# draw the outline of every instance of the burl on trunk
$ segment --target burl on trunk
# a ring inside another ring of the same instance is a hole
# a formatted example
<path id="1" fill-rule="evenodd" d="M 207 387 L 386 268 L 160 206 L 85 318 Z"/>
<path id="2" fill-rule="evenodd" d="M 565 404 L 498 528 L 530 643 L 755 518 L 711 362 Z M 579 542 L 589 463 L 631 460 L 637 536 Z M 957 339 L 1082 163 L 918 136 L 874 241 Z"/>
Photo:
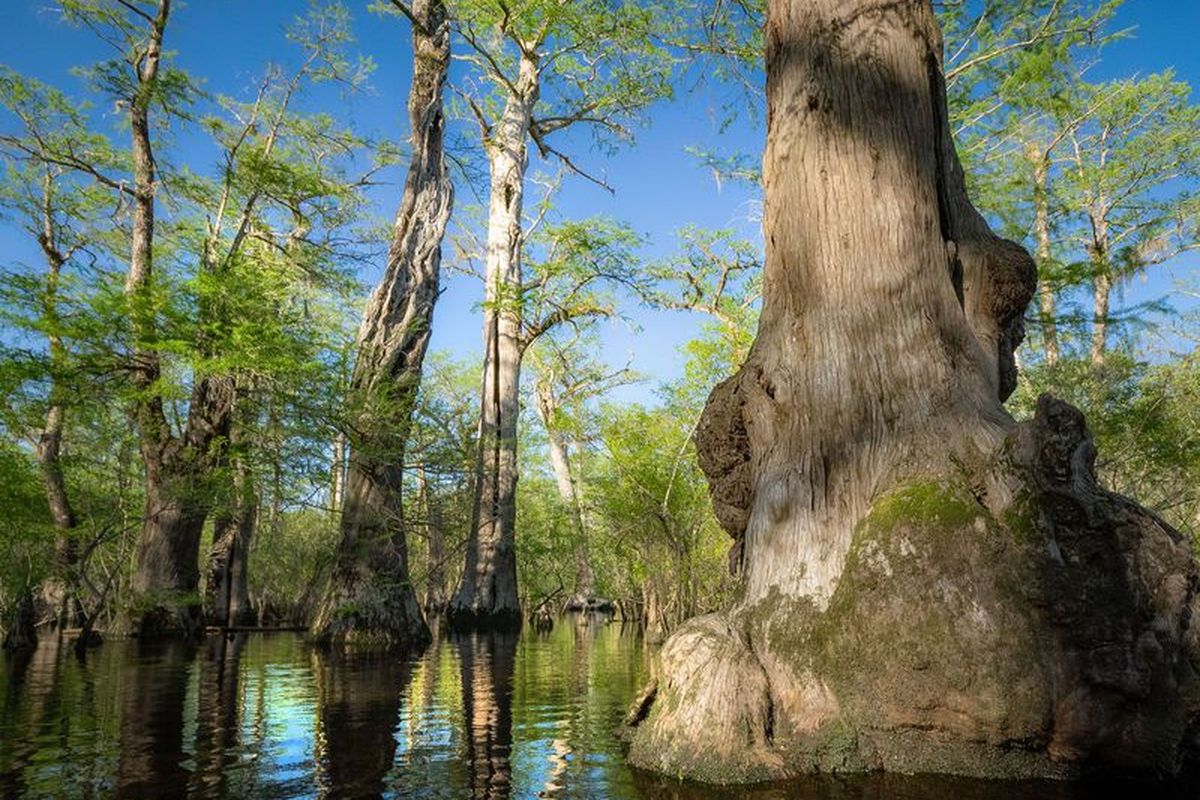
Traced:
<path id="1" fill-rule="evenodd" d="M 1068 776 L 1093 766 L 1163 774 L 1177 770 L 1192 744 L 1197 709 L 1197 634 L 1190 624 L 1198 576 L 1188 543 L 1153 515 L 1096 485 L 1092 446 L 1082 415 L 1059 401 L 1043 397 L 1034 420 L 1017 425 L 1000 405 L 1015 385 L 1013 351 L 1023 334 L 1021 316 L 1036 288 L 1032 261 L 1019 246 L 995 237 L 970 203 L 948 128 L 940 35 L 929 0 L 769 0 L 767 33 L 766 267 L 761 327 L 741 372 L 715 389 L 696 437 L 719 519 L 735 538 L 744 566 L 740 595 L 730 610 L 686 623 L 663 647 L 656 681 L 632 712 L 631 760 L 640 766 L 715 783 L 780 778 L 810 771 L 929 771 L 984 776 Z"/>

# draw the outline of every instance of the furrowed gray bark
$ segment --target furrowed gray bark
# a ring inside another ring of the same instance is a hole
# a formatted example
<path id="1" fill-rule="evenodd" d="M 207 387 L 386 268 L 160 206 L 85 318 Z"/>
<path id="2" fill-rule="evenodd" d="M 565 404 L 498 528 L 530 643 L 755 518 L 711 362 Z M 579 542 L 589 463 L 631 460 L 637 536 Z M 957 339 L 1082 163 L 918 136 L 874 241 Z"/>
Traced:
<path id="1" fill-rule="evenodd" d="M 638 766 L 711 782 L 755 781 L 819 771 L 945 772 L 988 777 L 1067 777 L 1097 766 L 1159 775 L 1177 770 L 1190 751 L 1199 709 L 1200 632 L 1194 625 L 1199 574 L 1187 542 L 1152 514 L 1096 485 L 1093 445 L 1080 412 L 1045 396 L 1033 421 L 1017 426 L 1000 405 L 1013 388 L 1022 314 L 1036 290 L 1033 261 L 1019 246 L 995 237 L 969 202 L 947 123 L 940 37 L 930 0 L 769 0 L 767 34 L 768 143 L 764 163 L 766 264 L 763 313 L 757 338 L 743 370 L 714 390 L 695 438 L 719 518 L 742 546 L 744 567 L 739 596 L 729 610 L 685 623 L 663 645 L 656 680 L 633 709 L 630 758 Z"/>
<path id="2" fill-rule="evenodd" d="M 414 62 L 409 108 L 412 131 L 412 156 L 384 275 L 368 303 L 358 335 L 357 356 L 348 393 L 350 450 L 339 544 L 334 572 L 311 629 L 319 641 L 417 647 L 429 642 L 429 633 L 410 579 L 401 497 L 404 451 L 439 290 L 441 245 L 452 204 L 452 188 L 445 162 L 443 89 L 450 61 L 450 36 L 446 9 L 441 0 L 419 0 L 411 5 Z"/>
<path id="3" fill-rule="evenodd" d="M 343 505 L 347 462 L 346 455 L 346 437 L 344 432 L 338 431 L 334 438 L 333 447 L 333 460 L 331 466 L 330 510 L 335 514 L 340 513 Z"/>
<path id="4" fill-rule="evenodd" d="M 484 362 L 474 504 L 462 577 L 448 607 L 448 618 L 453 627 L 519 628 L 522 620 L 517 589 L 515 538 L 517 471 L 517 432 L 522 341 L 521 320 L 518 304 L 521 282 L 522 215 L 528 137 L 539 90 L 538 64 L 530 57 L 522 54 L 516 79 L 508 96 L 501 119 L 486 142 L 490 171 L 490 189 L 487 246 L 485 259 Z"/>

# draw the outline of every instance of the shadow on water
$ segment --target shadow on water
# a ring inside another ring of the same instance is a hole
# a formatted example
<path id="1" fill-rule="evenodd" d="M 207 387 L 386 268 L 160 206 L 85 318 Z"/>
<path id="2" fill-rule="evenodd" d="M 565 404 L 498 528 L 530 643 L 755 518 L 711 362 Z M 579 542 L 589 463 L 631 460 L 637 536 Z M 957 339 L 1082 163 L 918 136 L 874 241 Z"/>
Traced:
<path id="1" fill-rule="evenodd" d="M 844 779 L 826 777 L 780 785 L 720 789 L 686 784 L 629 769 L 614 733 L 629 703 L 646 681 L 651 654 L 636 632 L 594 617 L 561 619 L 548 634 L 439 636 L 428 650 L 410 661 L 380 654 L 334 654 L 310 648 L 298 635 L 209 636 L 198 648 L 175 643 L 109 642 L 80 661 L 51 639 L 24 657 L 0 657 L 0 798 L 340 798 L 357 797 L 591 800 L 595 798 L 673 800 L 1010 800 L 1069 800 L 1097 797 L 1200 798 L 1197 785 L 1149 786 L 1106 783 L 1102 788 L 1054 784 L 1010 784 L 942 778 L 878 776 Z"/>

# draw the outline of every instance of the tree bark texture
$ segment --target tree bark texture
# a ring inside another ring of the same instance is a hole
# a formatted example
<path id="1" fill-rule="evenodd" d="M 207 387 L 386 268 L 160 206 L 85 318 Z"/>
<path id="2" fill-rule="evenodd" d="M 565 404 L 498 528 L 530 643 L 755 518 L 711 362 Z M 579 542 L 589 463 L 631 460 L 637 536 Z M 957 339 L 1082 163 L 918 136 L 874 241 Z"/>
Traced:
<path id="1" fill-rule="evenodd" d="M 1091 362 L 1095 368 L 1103 367 L 1106 359 L 1109 321 L 1110 298 L 1112 287 L 1112 276 L 1106 265 L 1099 262 L 1095 267 L 1096 272 L 1093 278 L 1093 322 L 1090 353 Z"/>
<path id="2" fill-rule="evenodd" d="M 257 618 L 249 596 L 248 563 L 251 543 L 257 528 L 259 500 L 255 487 L 255 480 L 244 453 L 238 449 L 243 445 L 240 426 L 234 425 L 230 431 L 230 446 L 235 452 L 230 470 L 230 486 L 223 505 L 214 519 L 212 548 L 208 557 L 205 608 L 207 624 L 219 627 L 249 626 L 254 624 Z"/>
<path id="3" fill-rule="evenodd" d="M 947 123 L 940 36 L 929 0 L 769 0 L 767 32 L 768 142 L 764 165 L 766 262 L 763 314 L 756 342 L 742 371 L 715 389 L 697 432 L 697 447 L 720 520 L 743 547 L 745 565 L 738 598 L 729 610 L 685 623 L 663 644 L 655 682 L 631 713 L 631 760 L 639 766 L 716 783 L 782 778 L 810 771 L 941 772 L 993 777 L 1064 777 L 1095 765 L 1158 773 L 1176 770 L 1197 708 L 1195 598 L 1198 575 L 1186 541 L 1147 511 L 1096 486 L 1091 439 L 1077 410 L 1043 397 L 1034 420 L 1019 426 L 1001 408 L 1015 381 L 1013 352 L 1022 335 L 1021 315 L 1036 290 L 1033 261 L 1020 247 L 993 236 L 968 200 Z"/>
<path id="4" fill-rule="evenodd" d="M 522 213 L 529 130 L 539 89 L 538 65 L 530 57 L 522 56 L 513 90 L 509 94 L 501 120 L 486 143 L 490 169 L 490 190 L 487 247 L 485 258 L 484 361 L 474 505 L 463 574 L 448 607 L 448 620 L 457 628 L 487 627 L 520 628 L 521 616 L 517 587 L 515 541 L 519 383 L 522 350 L 520 312 L 522 228 Z"/>
<path id="5" fill-rule="evenodd" d="M 345 433 L 340 431 L 334 436 L 333 447 L 333 459 L 331 467 L 331 483 L 330 506 L 332 513 L 337 514 L 341 512 L 344 500 L 347 461 L 346 454 L 347 446 Z"/>
<path id="6" fill-rule="evenodd" d="M 340 540 L 333 574 L 312 628 L 317 640 L 385 644 L 391 646 L 423 646 L 430 638 L 410 577 L 401 499 L 404 453 L 439 289 L 441 245 L 452 204 L 452 188 L 445 162 L 443 89 L 450 61 L 450 37 L 445 6 L 440 0 L 421 0 L 412 4 L 414 73 L 409 99 L 413 154 L 393 234 L 385 275 L 369 301 L 358 336 L 358 350 L 347 399 L 350 417 L 349 456 Z"/>

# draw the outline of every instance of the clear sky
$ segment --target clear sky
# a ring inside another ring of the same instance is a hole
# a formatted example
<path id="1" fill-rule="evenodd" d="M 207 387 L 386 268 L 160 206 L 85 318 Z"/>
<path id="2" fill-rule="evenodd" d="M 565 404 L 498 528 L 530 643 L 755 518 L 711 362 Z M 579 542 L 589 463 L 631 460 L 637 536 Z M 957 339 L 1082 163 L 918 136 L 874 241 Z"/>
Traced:
<path id="1" fill-rule="evenodd" d="M 712 178 L 684 149 L 690 145 L 730 152 L 760 150 L 765 121 L 750 114 L 721 130 L 722 107 L 731 90 L 709 82 L 671 102 L 651 109 L 635 143 L 610 156 L 590 150 L 586 139 L 568 143 L 579 162 L 604 175 L 615 189 L 613 196 L 579 179 L 567 179 L 559 207 L 567 219 L 601 213 L 627 221 L 649 238 L 647 257 L 660 257 L 672 251 L 675 231 L 688 223 L 708 227 L 736 226 L 755 236 L 756 192 L 740 186 L 717 187 Z M 190 0 L 178 10 L 167 37 L 181 65 L 203 79 L 209 91 L 246 97 L 268 60 L 288 61 L 294 57 L 283 37 L 283 28 L 307 7 L 304 0 Z M 313 95 L 304 100 L 309 109 L 324 108 L 341 114 L 357 131 L 402 142 L 406 133 L 404 103 L 409 81 L 408 30 L 400 20 L 367 13 L 368 0 L 352 0 L 351 7 L 360 51 L 377 62 L 370 93 L 352 98 Z M 1200 0 L 1127 0 L 1118 18 L 1118 26 L 1135 28 L 1133 37 L 1108 47 L 1095 76 L 1106 78 L 1153 72 L 1173 66 L 1180 78 L 1200 87 Z M 105 53 L 88 31 L 66 27 L 52 10 L 52 0 L 0 0 L 0 59 L 13 68 L 69 90 L 81 88 L 70 68 L 99 59 Z M 621 390 L 624 399 L 648 399 L 656 381 L 678 375 L 683 365 L 676 347 L 694 335 L 701 320 L 678 312 L 652 312 L 630 306 L 628 323 L 610 325 L 604 336 L 604 349 L 611 362 L 626 362 L 654 378 L 645 386 Z M 435 320 L 433 347 L 471 358 L 480 349 L 479 284 L 466 276 L 450 274 Z M 1127 303 L 1165 296 L 1178 281 L 1196 273 L 1200 259 L 1182 260 L 1123 290 Z M 397 169 L 371 194 L 379 217 L 390 219 L 396 207 L 400 174 Z M 199 138 L 182 137 L 173 157 L 200 170 L 214 160 Z M 32 246 L 18 233 L 0 223 L 0 250 L 7 259 L 34 260 Z M 468 189 L 459 191 L 460 209 L 475 202 Z M 97 109 L 116 132 L 118 120 L 105 109 Z M 372 283 L 378 272 L 367 268 L 360 278 Z"/>

